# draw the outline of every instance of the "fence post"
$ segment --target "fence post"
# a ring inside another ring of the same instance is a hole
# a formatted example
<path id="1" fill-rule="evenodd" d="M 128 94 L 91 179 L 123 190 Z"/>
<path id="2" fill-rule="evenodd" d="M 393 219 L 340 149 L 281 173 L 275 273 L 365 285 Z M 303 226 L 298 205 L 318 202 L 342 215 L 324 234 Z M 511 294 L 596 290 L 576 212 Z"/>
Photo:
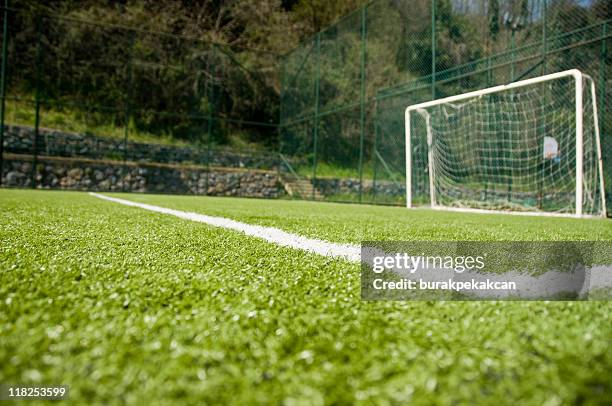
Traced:
<path id="1" fill-rule="evenodd" d="M 602 31 L 600 55 L 600 62 L 599 95 L 598 100 L 600 105 L 598 109 L 600 130 L 600 139 L 606 136 L 608 130 L 605 119 L 606 115 L 606 60 L 608 55 L 607 44 L 607 39 L 608 33 L 607 22 L 603 22 Z M 604 149 L 604 163 L 606 163 L 606 158 L 608 158 L 607 165 L 612 165 L 610 159 L 612 156 L 610 153 L 606 154 L 605 151 L 610 149 Z M 607 181 L 607 186 L 608 190 L 604 190 L 604 195 L 610 190 L 610 178 Z M 610 206 L 610 201 L 607 199 L 607 206 Z"/>
<path id="2" fill-rule="evenodd" d="M 285 78 L 286 71 L 285 68 L 285 56 L 281 54 L 280 59 L 280 83 L 279 106 L 279 115 L 278 122 L 276 126 L 277 137 L 278 141 L 278 154 L 275 154 L 275 158 L 277 161 L 277 185 L 281 184 L 282 169 L 281 167 L 282 163 L 280 157 L 283 151 L 283 132 L 282 128 L 283 116 L 283 97 Z M 277 192 L 279 197 L 284 187 L 279 188 L 277 187 Z M 277 70 L 279 63 L 277 60 Z"/>
<path id="3" fill-rule="evenodd" d="M 547 1 L 543 1 L 543 30 L 542 37 L 543 35 L 542 60 L 542 68 L 541 73 L 542 75 L 546 74 L 547 68 L 547 61 L 548 45 L 547 41 L 548 41 L 547 13 Z"/>
<path id="4" fill-rule="evenodd" d="M 317 144 L 319 120 L 319 100 L 320 64 L 320 41 L 321 33 L 319 32 L 316 36 L 316 65 L 315 88 L 315 110 L 314 117 L 313 140 L 313 153 L 312 194 L 311 199 L 314 200 L 315 198 L 316 179 L 317 157 Z"/>
<path id="5" fill-rule="evenodd" d="M 432 100 L 436 99 L 436 0 L 431 0 L 431 34 L 432 38 L 431 57 L 431 98 Z"/>
<path id="6" fill-rule="evenodd" d="M 33 144 L 31 176 L 31 187 L 36 189 L 36 173 L 38 148 L 38 144 L 40 121 L 40 106 L 41 102 L 40 97 L 40 79 L 42 66 L 42 15 L 38 14 L 36 18 L 37 32 L 36 58 L 35 77 L 35 120 Z"/>
<path id="7" fill-rule="evenodd" d="M 367 5 L 362 7 L 361 18 L 361 45 L 360 78 L 360 139 L 359 162 L 359 203 L 362 203 L 363 187 L 363 170 L 364 148 L 365 116 L 365 104 L 366 82 L 366 27 Z"/>
<path id="8" fill-rule="evenodd" d="M 8 32 L 8 14 L 9 0 L 5 0 L 3 14 L 3 31 L 2 54 L 2 60 L 0 70 L 0 148 L 0 185 L 2 185 L 4 160 L 3 156 L 4 152 L 4 142 L 5 120 L 6 86 L 6 75 Z"/>
<path id="9" fill-rule="evenodd" d="M 379 102 L 377 98 L 375 102 L 374 132 L 373 151 L 372 155 L 373 159 L 373 171 L 372 194 L 372 203 L 376 203 L 376 187 L 377 173 L 378 155 L 377 157 L 378 140 L 380 131 L 379 116 L 380 112 L 379 107 Z"/>
<path id="10" fill-rule="evenodd" d="M 132 95 L 133 73 L 133 62 L 135 42 L 136 32 L 132 31 L 130 35 L 129 52 L 127 68 L 126 98 L 124 108 L 124 115 L 125 121 L 124 125 L 123 156 L 122 179 L 122 191 L 125 192 L 126 188 L 127 163 L 128 153 L 128 144 L 129 128 L 131 117 L 131 101 Z"/>
<path id="11" fill-rule="evenodd" d="M 279 106 L 279 113 L 277 126 L 276 126 L 278 142 L 278 153 L 282 155 L 283 149 L 282 131 L 281 128 L 283 120 L 283 104 L 284 82 L 284 78 L 286 73 L 285 68 L 285 57 L 281 55 L 280 58 L 281 62 L 276 64 L 280 64 L 280 74 L 279 72 L 280 79 Z"/>
<path id="12" fill-rule="evenodd" d="M 212 133 L 214 116 L 213 111 L 215 92 L 214 94 L 214 89 L 216 77 L 216 67 L 215 63 L 216 45 L 212 44 L 212 55 L 211 62 L 209 64 L 210 71 L 208 91 L 208 111 L 206 157 L 206 190 L 205 195 L 208 195 L 209 184 L 210 180 L 210 167 L 211 151 Z"/>
<path id="13" fill-rule="evenodd" d="M 607 22 L 604 22 L 602 28 L 602 36 L 600 54 L 600 80 L 599 78 L 600 86 L 600 93 L 599 100 L 601 104 L 600 108 L 598 110 L 600 116 L 599 121 L 603 127 L 605 120 L 603 119 L 605 116 L 605 105 L 606 107 L 605 99 L 606 77 L 606 69 L 607 47 L 607 41 L 606 39 L 608 34 L 607 29 Z M 600 132 L 603 132 L 603 129 L 600 129 Z"/>

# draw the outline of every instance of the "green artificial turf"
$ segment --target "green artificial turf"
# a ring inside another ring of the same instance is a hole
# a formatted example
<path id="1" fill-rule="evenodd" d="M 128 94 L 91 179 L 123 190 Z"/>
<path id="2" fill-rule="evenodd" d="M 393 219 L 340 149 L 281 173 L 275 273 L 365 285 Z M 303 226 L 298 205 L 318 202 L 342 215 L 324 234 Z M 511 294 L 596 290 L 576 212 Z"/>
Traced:
<path id="1" fill-rule="evenodd" d="M 254 224 L 276 227 L 305 236 L 339 242 L 358 243 L 369 240 L 420 241 L 471 240 L 493 241 L 540 240 L 547 241 L 612 240 L 612 221 L 608 219 L 586 219 L 450 212 L 394 207 L 301 201 L 227 198 L 222 197 L 180 196 L 132 194 L 108 194 L 112 196 L 139 202 L 234 219 Z"/>
<path id="2" fill-rule="evenodd" d="M 603 404 L 609 401 L 612 361 L 609 345 L 612 334 L 609 302 L 361 302 L 358 265 L 279 247 L 237 233 L 96 199 L 84 193 L 0 190 L 0 383 L 71 385 L 71 403 L 130 404 L 395 404 L 411 401 L 416 404 Z M 128 195 L 135 200 L 277 226 L 306 235 L 338 241 L 358 242 L 362 239 L 611 239 L 610 222 L 448 214 L 386 208 L 294 202 Z"/>

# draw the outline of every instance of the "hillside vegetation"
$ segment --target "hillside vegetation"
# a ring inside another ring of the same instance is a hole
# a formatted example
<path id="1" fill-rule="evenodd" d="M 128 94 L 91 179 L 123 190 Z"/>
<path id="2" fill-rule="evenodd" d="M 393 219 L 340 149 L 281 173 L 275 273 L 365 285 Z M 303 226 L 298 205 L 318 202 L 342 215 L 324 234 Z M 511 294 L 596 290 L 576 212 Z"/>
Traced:
<path id="1" fill-rule="evenodd" d="M 206 142 L 209 134 L 215 144 L 277 146 L 279 114 L 288 119 L 312 113 L 315 59 L 310 45 L 314 33 L 322 31 L 320 63 L 320 111 L 331 110 L 357 101 L 360 87 L 360 12 L 349 14 L 367 2 L 363 0 L 319 0 L 145 1 L 61 0 L 47 3 L 30 0 L 12 0 L 9 20 L 8 100 L 27 117 L 18 124 L 34 123 L 35 97 L 41 102 L 41 125 L 87 130 L 105 135 L 122 136 L 125 126 L 134 139 L 197 143 Z M 483 10 L 481 2 L 436 0 L 436 71 L 443 71 L 508 49 L 511 40 L 519 44 L 535 43 L 542 32 L 540 2 L 488 0 Z M 381 0 L 371 3 L 367 11 L 366 81 L 364 92 L 369 99 L 384 89 L 430 75 L 432 66 L 430 0 Z M 605 0 L 595 0 L 587 9 L 579 1 L 557 0 L 548 3 L 550 37 L 611 18 L 612 10 Z M 549 57 L 547 66 L 576 66 L 588 72 L 597 72 L 600 49 L 598 44 Z M 344 149 L 337 153 L 352 161 L 358 120 L 351 116 L 348 123 L 338 130 L 332 125 L 343 121 L 332 119 L 330 134 Z M 485 85 L 467 80 L 441 86 L 440 93 L 450 94 Z M 521 17 L 528 28 L 515 32 L 503 24 L 506 13 Z"/>

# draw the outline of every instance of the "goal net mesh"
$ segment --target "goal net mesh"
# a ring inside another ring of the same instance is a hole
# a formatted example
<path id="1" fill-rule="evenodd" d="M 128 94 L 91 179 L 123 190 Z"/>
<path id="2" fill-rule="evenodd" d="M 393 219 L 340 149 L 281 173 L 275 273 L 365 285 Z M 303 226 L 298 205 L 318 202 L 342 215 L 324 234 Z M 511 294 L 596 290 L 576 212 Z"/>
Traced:
<path id="1" fill-rule="evenodd" d="M 478 96 L 452 103 L 444 103 L 416 110 L 411 119 L 411 138 L 427 137 L 429 147 L 430 173 L 434 204 L 438 206 L 501 210 L 576 213 L 576 81 L 572 76 L 553 80 Z M 596 134 L 590 78 L 583 77 L 583 214 L 599 215 L 602 210 Z"/>

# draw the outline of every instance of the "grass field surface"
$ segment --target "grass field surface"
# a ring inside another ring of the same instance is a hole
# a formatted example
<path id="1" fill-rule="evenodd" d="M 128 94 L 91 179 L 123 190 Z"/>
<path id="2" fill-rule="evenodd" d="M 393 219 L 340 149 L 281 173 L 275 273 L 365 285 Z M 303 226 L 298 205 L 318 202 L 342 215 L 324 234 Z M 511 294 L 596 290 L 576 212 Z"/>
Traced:
<path id="1" fill-rule="evenodd" d="M 610 400 L 612 359 L 609 347 L 612 330 L 610 302 L 361 302 L 359 265 L 277 246 L 238 233 L 97 199 L 85 193 L 13 190 L 0 190 L 0 383 L 71 385 L 70 403 L 125 404 L 397 404 L 411 401 L 416 404 L 562 404 L 573 403 L 604 404 Z M 303 202 L 219 198 L 112 194 L 125 199 L 281 228 L 301 235 L 332 241 L 358 243 L 363 240 L 612 240 L 612 223 L 608 220 L 586 220 L 430 212 L 425 210 Z"/>
<path id="2" fill-rule="evenodd" d="M 583 219 L 519 216 L 491 214 L 445 212 L 426 209 L 409 210 L 399 207 L 294 201 L 250 199 L 238 199 L 219 197 L 210 197 L 128 194 L 110 194 L 127 200 L 228 218 L 254 224 L 277 227 L 287 231 L 313 238 L 319 238 L 337 242 L 359 243 L 365 240 L 396 240 L 400 241 L 423 240 L 449 241 L 456 240 L 496 241 L 567 240 L 612 240 L 612 222 L 604 219 Z"/>

